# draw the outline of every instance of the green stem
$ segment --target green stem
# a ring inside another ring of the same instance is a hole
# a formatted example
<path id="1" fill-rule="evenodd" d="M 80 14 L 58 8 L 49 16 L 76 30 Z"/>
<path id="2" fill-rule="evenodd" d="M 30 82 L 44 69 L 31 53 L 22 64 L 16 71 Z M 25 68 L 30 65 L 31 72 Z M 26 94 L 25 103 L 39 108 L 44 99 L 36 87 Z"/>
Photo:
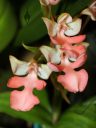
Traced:
<path id="1" fill-rule="evenodd" d="M 56 123 L 58 120 L 60 116 L 62 103 L 62 98 L 60 93 L 55 87 L 54 89 L 53 102 L 53 110 L 52 123 L 55 124 L 56 124 Z"/>
<path id="2" fill-rule="evenodd" d="M 45 6 L 41 5 L 42 10 L 43 14 L 43 16 L 49 18 L 49 20 L 52 16 L 51 6 L 49 5 L 50 6 Z"/>
<path id="3" fill-rule="evenodd" d="M 65 90 L 64 89 L 59 83 L 58 84 L 56 78 L 54 81 L 55 75 L 52 74 L 50 78 L 51 78 L 52 83 L 57 90 L 60 91 L 61 94 L 63 99 L 69 104 L 70 104 L 70 101 L 67 96 L 67 91 Z"/>

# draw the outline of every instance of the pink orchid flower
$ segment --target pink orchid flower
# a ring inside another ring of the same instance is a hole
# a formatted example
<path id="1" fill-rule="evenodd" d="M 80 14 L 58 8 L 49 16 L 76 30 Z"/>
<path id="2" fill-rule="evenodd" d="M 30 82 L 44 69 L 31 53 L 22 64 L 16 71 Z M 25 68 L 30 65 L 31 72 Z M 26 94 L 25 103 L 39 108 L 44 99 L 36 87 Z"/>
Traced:
<path id="1" fill-rule="evenodd" d="M 55 5 L 59 3 L 61 1 L 59 0 L 40 0 L 41 5 L 46 6 L 51 5 Z"/>
<path id="2" fill-rule="evenodd" d="M 44 80 L 39 80 L 37 77 L 36 73 L 33 71 L 31 72 L 27 75 L 28 76 L 22 77 L 15 76 L 11 78 L 8 82 L 8 87 L 13 88 L 18 88 L 24 86 L 24 89 L 21 91 L 15 90 L 11 92 L 10 101 L 11 107 L 16 110 L 21 111 L 28 111 L 32 109 L 35 105 L 39 104 L 40 101 L 39 101 L 38 97 L 37 97 L 32 93 L 33 89 L 41 90 L 46 86 L 46 82 L 42 81 Z"/>
<path id="3" fill-rule="evenodd" d="M 52 43 L 56 45 L 56 44 L 59 45 L 66 45 L 66 47 L 70 47 L 70 45 L 80 43 L 87 37 L 84 35 L 74 36 L 76 35 L 80 32 L 82 20 L 79 18 L 72 19 L 72 17 L 67 13 L 63 13 L 58 17 L 57 22 L 54 21 L 44 17 L 43 16 L 43 20 L 46 25 L 48 32 L 49 35 Z"/>
<path id="4" fill-rule="evenodd" d="M 13 56 L 10 56 L 11 67 L 14 74 L 19 76 L 15 76 L 11 78 L 10 79 L 8 82 L 8 87 L 13 88 L 25 87 L 24 88 L 22 91 L 15 90 L 11 92 L 10 101 L 11 107 L 16 110 L 21 111 L 28 111 L 32 109 L 35 105 L 39 104 L 40 100 L 39 102 L 38 96 L 37 98 L 32 92 L 34 89 L 41 90 L 46 86 L 46 82 L 44 80 L 40 80 L 39 81 L 38 76 L 43 79 L 48 79 L 52 71 L 47 65 L 43 64 L 42 64 L 38 66 L 34 60 L 32 64 L 32 62 L 29 62 L 21 61 L 17 59 Z"/>
<path id="5" fill-rule="evenodd" d="M 57 79 L 58 82 L 61 83 L 64 88 L 70 92 L 77 93 L 75 92 L 80 92 L 84 91 L 85 88 L 87 84 L 88 80 L 88 75 L 86 71 L 87 70 L 82 69 L 79 71 L 75 71 L 72 69 L 67 69 L 65 73 L 65 75 L 59 75 Z"/>
<path id="6" fill-rule="evenodd" d="M 87 57 L 86 52 L 86 45 L 82 45 L 84 44 L 80 45 L 75 45 L 71 47 L 71 50 L 67 49 L 63 47 L 63 48 L 59 46 L 55 49 L 56 48 L 51 48 L 46 46 L 42 46 L 40 49 L 43 54 L 47 60 L 48 61 L 47 65 L 51 68 L 52 71 L 59 72 L 61 71 L 65 72 L 65 75 L 59 75 L 57 79 L 58 82 L 62 84 L 65 89 L 71 92 L 77 93 L 76 92 L 80 91 L 80 92 L 84 90 L 87 84 L 88 79 L 88 75 L 86 71 L 83 69 L 79 71 L 78 72 L 74 70 L 74 69 L 78 68 L 84 64 L 86 60 Z M 52 58 L 56 55 L 55 61 L 53 61 L 54 59 Z"/>
<path id="7" fill-rule="evenodd" d="M 72 19 L 72 17 L 67 13 L 62 13 L 58 18 L 56 23 L 54 20 L 50 20 L 50 19 L 44 17 L 42 18 L 47 28 L 49 36 L 52 37 L 59 37 L 59 36 L 63 37 L 63 36 L 65 37 L 68 36 L 74 36 L 78 34 L 80 32 L 82 21 L 80 18 L 76 18 Z M 65 35 L 67 36 L 65 36 L 64 35 Z"/>
<path id="8" fill-rule="evenodd" d="M 48 66 L 52 69 L 50 70 L 57 71 L 61 71 L 65 69 L 67 67 L 72 67 L 70 68 L 75 69 L 81 67 L 85 62 L 87 58 L 86 51 L 86 47 L 88 46 L 86 46 L 82 44 L 83 45 L 75 45 L 70 48 L 71 49 L 66 49 L 66 47 L 57 46 L 59 47 L 55 49 L 56 48 L 51 48 L 46 46 L 42 46 L 40 49 L 43 54 L 45 57 L 48 63 Z"/>

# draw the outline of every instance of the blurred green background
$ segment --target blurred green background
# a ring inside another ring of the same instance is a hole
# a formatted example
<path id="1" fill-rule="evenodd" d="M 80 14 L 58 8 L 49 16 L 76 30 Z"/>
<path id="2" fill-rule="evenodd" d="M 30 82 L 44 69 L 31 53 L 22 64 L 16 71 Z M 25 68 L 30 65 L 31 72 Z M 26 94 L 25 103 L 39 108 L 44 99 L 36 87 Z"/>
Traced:
<path id="1" fill-rule="evenodd" d="M 96 22 L 89 20 L 86 26 L 82 32 L 86 34 L 87 36 L 86 40 L 90 45 L 87 51 L 88 57 L 86 64 L 85 63 L 84 68 L 88 71 L 89 77 L 88 85 L 85 91 L 82 93 L 73 94 L 69 93 L 67 95 L 71 103 L 69 104 L 63 99 L 61 93 L 57 90 L 55 90 L 52 84 L 50 78 L 48 81 L 48 85 L 46 89 L 40 92 L 36 91 L 34 92 L 39 97 L 41 102 L 40 105 L 35 107 L 32 111 L 28 112 L 18 112 L 11 109 L 9 103 L 9 93 L 10 89 L 8 89 L 6 85 L 8 80 L 12 75 L 11 69 L 9 61 L 9 54 L 13 55 L 20 59 L 27 60 L 34 55 L 23 48 L 22 43 L 32 46 L 40 46 L 43 44 L 49 44 L 49 39 L 46 28 L 41 18 L 43 15 L 40 4 L 39 5 L 39 0 L 0 0 L 0 61 L 0 117 L 0 128 L 57 128 L 96 128 Z M 63 12 L 67 12 L 74 16 L 78 15 L 83 9 L 90 5 L 93 0 L 62 0 L 59 4 L 51 8 L 54 15 L 58 15 Z M 86 16 L 82 16 L 83 21 L 82 26 L 87 18 Z M 55 94 L 56 91 L 56 96 Z"/>

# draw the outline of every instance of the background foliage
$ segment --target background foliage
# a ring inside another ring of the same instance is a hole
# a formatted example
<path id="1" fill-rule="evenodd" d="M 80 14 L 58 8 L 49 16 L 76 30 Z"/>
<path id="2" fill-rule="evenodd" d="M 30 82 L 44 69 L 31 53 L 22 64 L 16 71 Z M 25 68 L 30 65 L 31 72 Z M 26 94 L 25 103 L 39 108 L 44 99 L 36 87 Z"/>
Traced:
<path id="1" fill-rule="evenodd" d="M 1 58 L 0 65 L 0 83 L 1 87 L 0 91 L 0 126 L 6 128 L 10 127 L 19 128 L 23 127 L 25 128 L 32 127 L 32 123 L 36 123 L 35 128 L 39 123 L 38 128 L 42 126 L 42 128 L 96 128 L 96 22 L 89 21 L 86 27 L 83 31 L 87 36 L 86 41 L 90 43 L 90 47 L 89 47 L 87 52 L 88 56 L 88 59 L 84 67 L 88 71 L 89 77 L 88 85 L 85 91 L 81 94 L 74 94 L 68 93 L 67 95 L 71 103 L 72 104 L 68 104 L 65 100 L 63 100 L 61 95 L 59 91 L 57 91 L 57 95 L 55 95 L 55 90 L 49 79 L 47 89 L 39 93 L 36 90 L 34 93 L 39 96 L 41 102 L 40 105 L 35 107 L 32 111 L 28 112 L 18 112 L 11 109 L 9 103 L 9 90 L 6 86 L 8 80 L 12 75 L 8 58 L 10 54 L 14 55 L 19 58 L 24 58 L 22 59 L 27 60 L 34 55 L 30 53 L 22 47 L 22 43 L 32 46 L 36 46 L 37 47 L 49 42 L 49 38 L 48 37 L 46 28 L 41 18 L 43 15 L 39 2 L 39 0 L 4 0 L 0 0 L 0 60 Z M 80 11 L 87 7 L 92 1 L 90 0 L 61 0 L 60 4 L 52 8 L 54 15 L 58 15 L 63 12 L 67 12 L 74 16 L 78 15 Z M 87 16 L 82 17 L 84 23 Z M 59 95 L 59 101 L 57 99 Z M 60 99 L 60 104 L 59 102 Z"/>

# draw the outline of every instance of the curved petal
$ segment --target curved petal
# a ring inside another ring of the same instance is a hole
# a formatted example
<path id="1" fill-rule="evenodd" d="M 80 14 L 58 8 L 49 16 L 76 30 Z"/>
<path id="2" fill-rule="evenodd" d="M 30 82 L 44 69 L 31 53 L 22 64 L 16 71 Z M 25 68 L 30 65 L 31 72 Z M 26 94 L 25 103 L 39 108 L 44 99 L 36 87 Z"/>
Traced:
<path id="1" fill-rule="evenodd" d="M 90 16 L 90 17 L 93 21 L 96 21 L 96 14 L 94 15 L 94 13 L 93 14 L 90 8 L 87 8 L 82 11 L 81 14 L 85 15 Z M 96 13 L 96 11 L 95 12 Z M 95 7 L 96 8 L 96 7 Z M 96 9 L 95 9 L 96 10 Z"/>
<path id="2" fill-rule="evenodd" d="M 58 36 L 54 37 L 50 37 L 51 41 L 53 44 L 57 44 L 62 45 L 67 43 L 68 44 L 74 44 L 81 43 L 83 41 L 85 41 L 83 40 L 87 37 L 85 35 L 81 35 L 72 37 L 68 37 L 63 34 L 64 35 L 60 35 L 60 33 Z"/>
<path id="3" fill-rule="evenodd" d="M 48 32 L 49 35 L 53 37 L 56 36 L 57 32 L 57 23 L 47 18 L 44 17 L 42 18 L 47 28 Z"/>
<path id="4" fill-rule="evenodd" d="M 60 54 L 58 50 L 57 49 L 46 46 L 42 46 L 41 45 L 40 50 L 45 57 L 47 61 L 49 61 L 53 63 L 57 63 L 56 64 L 60 63 Z"/>
<path id="5" fill-rule="evenodd" d="M 68 23 L 72 22 L 72 18 L 69 13 L 64 13 L 60 14 L 60 15 L 57 20 L 57 21 L 59 24 L 64 23 Z"/>
<path id="6" fill-rule="evenodd" d="M 59 75 L 57 79 L 58 82 L 61 83 L 64 88 L 70 92 L 74 92 L 75 93 L 79 91 L 78 88 L 78 78 L 75 71 L 73 70 L 69 72 L 64 75 Z"/>
<path id="7" fill-rule="evenodd" d="M 9 57 L 10 61 L 13 74 L 18 75 L 22 76 L 20 75 L 26 75 L 28 73 L 29 69 L 29 67 L 30 63 L 23 61 L 18 60 L 18 59 L 13 56 L 10 55 Z"/>
<path id="8" fill-rule="evenodd" d="M 45 6 L 49 5 L 49 1 L 47 0 L 39 0 L 41 5 Z"/>
<path id="9" fill-rule="evenodd" d="M 49 62 L 48 61 L 48 65 L 52 71 L 59 72 L 59 67 L 58 69 L 57 65 L 53 64 Z"/>
<path id="10" fill-rule="evenodd" d="M 85 62 L 87 58 L 87 55 L 86 54 L 82 54 L 81 56 L 77 58 L 77 60 L 73 63 L 70 64 L 70 66 L 74 69 L 81 67 Z"/>
<path id="11" fill-rule="evenodd" d="M 76 92 L 80 91 L 80 92 L 84 91 L 85 88 L 87 84 L 88 80 L 88 75 L 86 71 L 86 70 L 83 69 L 79 71 L 75 71 L 70 68 L 65 68 L 66 72 L 65 70 L 65 75 L 59 75 L 57 79 L 58 82 L 61 83 L 64 88 L 69 91 L 72 92 L 76 93 Z"/>
<path id="12" fill-rule="evenodd" d="M 79 83 L 79 90 L 80 92 L 84 91 L 84 90 L 86 87 L 88 80 L 88 72 L 87 74 L 86 70 L 83 69 L 77 72 Z"/>
<path id="13" fill-rule="evenodd" d="M 15 77 L 11 77 L 8 82 L 7 85 L 8 87 L 13 88 L 17 88 L 23 86 L 25 86 L 26 80 L 26 78 L 24 77 L 13 76 Z"/>
<path id="14" fill-rule="evenodd" d="M 77 35 L 80 31 L 81 30 L 81 26 L 82 20 L 79 18 L 70 23 L 68 23 L 68 28 L 65 32 L 65 35 L 69 36 L 73 36 Z"/>
<path id="15" fill-rule="evenodd" d="M 11 92 L 10 100 L 11 108 L 12 108 L 18 111 L 28 111 L 34 107 L 36 105 L 40 103 L 38 102 L 40 102 L 38 98 L 32 94 L 32 90 L 29 90 L 25 89 L 22 91 L 16 91 L 16 90 Z"/>
<path id="16" fill-rule="evenodd" d="M 45 64 L 41 64 L 38 69 L 38 76 L 43 79 L 47 80 L 52 72 L 52 71 L 49 67 L 49 66 Z"/>

